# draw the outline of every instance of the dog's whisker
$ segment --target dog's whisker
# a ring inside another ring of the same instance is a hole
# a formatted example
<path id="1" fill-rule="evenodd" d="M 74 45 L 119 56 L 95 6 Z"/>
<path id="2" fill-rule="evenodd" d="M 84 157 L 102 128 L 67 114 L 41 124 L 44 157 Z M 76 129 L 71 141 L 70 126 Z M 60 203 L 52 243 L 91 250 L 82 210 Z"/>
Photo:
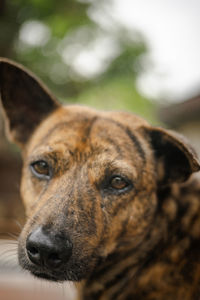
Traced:
<path id="1" fill-rule="evenodd" d="M 22 223 L 21 225 L 20 221 L 15 219 L 14 221 L 20 230 L 20 232 L 23 228 Z"/>
<path id="2" fill-rule="evenodd" d="M 0 232 L 0 237 L 3 239 L 5 239 L 13 241 L 18 242 L 19 234 L 17 234 L 9 232 Z"/>
<path id="3" fill-rule="evenodd" d="M 12 247 L 17 248 L 18 246 L 18 242 L 13 240 L 3 240 L 3 242 L 1 242 L 1 245 L 4 247 L 8 246 L 10 248 L 14 248 Z"/>
<path id="4" fill-rule="evenodd" d="M 62 285 L 62 294 L 63 300 L 66 296 L 66 294 L 65 287 L 66 286 Z"/>
<path id="5" fill-rule="evenodd" d="M 5 254 L 1 255 L 0 256 L 1 263 L 4 263 L 6 261 L 15 261 L 17 258 L 17 254 L 15 253 L 3 253 Z"/>
<path id="6" fill-rule="evenodd" d="M 18 241 L 18 239 L 19 235 L 8 232 L 4 233 L 13 239 L 17 241 Z"/>
<path id="7" fill-rule="evenodd" d="M 11 253 L 9 252 L 14 253 L 16 253 L 17 247 L 13 248 L 11 248 L 4 250 L 2 251 L 4 252 L 0 252 L 1 255 L 5 253 Z"/>
<path id="8" fill-rule="evenodd" d="M 15 251 L 5 251 L 2 253 L 0 253 L 0 259 L 3 260 L 6 258 L 10 258 L 13 259 L 17 257 L 17 251 L 13 252 Z"/>

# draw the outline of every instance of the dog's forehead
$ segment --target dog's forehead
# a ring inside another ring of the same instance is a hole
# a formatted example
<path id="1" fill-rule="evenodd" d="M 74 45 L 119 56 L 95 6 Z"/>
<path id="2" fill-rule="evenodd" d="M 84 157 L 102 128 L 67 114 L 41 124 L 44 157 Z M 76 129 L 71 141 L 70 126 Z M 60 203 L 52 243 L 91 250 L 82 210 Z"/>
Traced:
<path id="1" fill-rule="evenodd" d="M 71 144 L 72 147 L 81 143 L 87 143 L 89 136 L 91 141 L 98 143 L 98 140 L 106 140 L 111 143 L 117 138 L 122 145 L 126 136 L 126 128 L 131 127 L 133 131 L 139 127 L 147 123 L 142 119 L 132 114 L 120 112 L 104 112 L 81 106 L 68 106 L 60 108 L 45 119 L 35 132 L 32 137 L 29 144 L 29 151 L 31 151 L 38 146 L 48 144 L 55 145 L 61 143 Z"/>

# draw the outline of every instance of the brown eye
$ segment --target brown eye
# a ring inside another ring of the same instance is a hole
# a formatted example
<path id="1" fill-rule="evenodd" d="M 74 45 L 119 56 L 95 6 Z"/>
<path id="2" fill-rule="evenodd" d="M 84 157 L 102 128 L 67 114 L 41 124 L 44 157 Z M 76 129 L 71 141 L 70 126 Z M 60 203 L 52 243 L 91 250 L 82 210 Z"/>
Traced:
<path id="1" fill-rule="evenodd" d="M 30 165 L 32 173 L 37 177 L 41 179 L 49 179 L 51 174 L 50 173 L 50 168 L 47 162 L 46 162 L 42 160 L 34 162 Z"/>
<path id="2" fill-rule="evenodd" d="M 110 185 L 113 189 L 120 190 L 124 189 L 125 188 L 129 185 L 126 180 L 119 176 L 116 176 L 112 178 L 110 184 Z"/>

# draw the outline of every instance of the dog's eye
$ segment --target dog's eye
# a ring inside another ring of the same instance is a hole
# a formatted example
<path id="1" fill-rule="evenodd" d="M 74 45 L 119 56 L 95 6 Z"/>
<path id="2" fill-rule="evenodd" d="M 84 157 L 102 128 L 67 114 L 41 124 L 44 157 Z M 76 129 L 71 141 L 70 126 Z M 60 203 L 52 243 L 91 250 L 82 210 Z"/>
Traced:
<path id="1" fill-rule="evenodd" d="M 30 164 L 32 165 L 30 165 L 32 173 L 37 177 L 41 179 L 49 179 L 51 174 L 50 173 L 50 168 L 47 162 L 42 160 L 39 161 L 37 161 Z"/>
<path id="2" fill-rule="evenodd" d="M 120 176 L 117 175 L 117 176 L 112 177 L 111 182 L 110 180 L 110 185 L 113 189 L 118 190 L 122 190 L 129 186 L 129 184 L 125 179 Z"/>

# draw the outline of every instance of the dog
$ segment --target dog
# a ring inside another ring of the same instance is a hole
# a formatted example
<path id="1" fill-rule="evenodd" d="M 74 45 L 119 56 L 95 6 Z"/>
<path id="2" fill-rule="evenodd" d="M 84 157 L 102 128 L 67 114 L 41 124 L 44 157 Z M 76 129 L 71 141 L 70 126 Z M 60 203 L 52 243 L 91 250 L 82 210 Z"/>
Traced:
<path id="1" fill-rule="evenodd" d="M 68 280 L 76 282 L 79 293 L 79 299 L 95 300 L 100 299 L 106 300 L 117 299 L 121 300 L 138 299 L 159 300 L 200 299 L 200 179 L 192 173 L 200 171 L 200 165 L 196 153 L 185 139 L 175 132 L 150 125 L 143 119 L 130 113 L 122 112 L 105 112 L 77 105 L 62 106 L 41 82 L 31 73 L 21 66 L 3 57 L 0 61 L 0 87 L 2 107 L 6 125 L 6 132 L 9 139 L 20 147 L 24 163 L 22 173 L 21 194 L 26 210 L 27 221 L 19 238 L 18 251 L 19 263 L 21 267 L 37 277 L 52 281 L 61 282 Z"/>

